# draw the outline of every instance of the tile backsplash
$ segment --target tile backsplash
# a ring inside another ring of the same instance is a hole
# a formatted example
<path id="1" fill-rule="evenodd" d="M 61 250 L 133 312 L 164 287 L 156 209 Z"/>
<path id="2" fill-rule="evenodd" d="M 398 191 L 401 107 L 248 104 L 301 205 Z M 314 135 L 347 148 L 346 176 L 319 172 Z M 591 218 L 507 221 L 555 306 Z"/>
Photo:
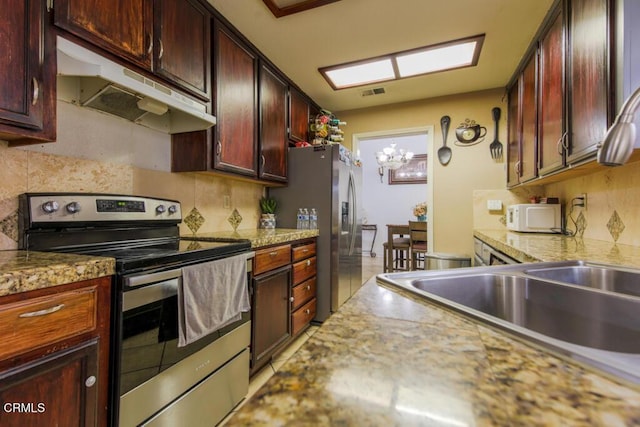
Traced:
<path id="1" fill-rule="evenodd" d="M 631 245 L 640 246 L 640 185 L 640 163 L 637 162 L 614 168 L 603 168 L 591 174 L 543 186 L 524 187 L 513 190 L 474 190 L 474 228 L 494 229 L 506 226 L 503 220 L 506 205 L 517 203 L 527 203 L 530 195 L 559 197 L 564 208 L 564 214 L 569 230 L 580 237 Z M 487 211 L 487 200 L 503 200 L 503 211 Z M 584 193 L 587 194 L 587 208 L 576 206 L 572 199 Z"/>
<path id="2" fill-rule="evenodd" d="M 187 173 L 179 174 L 142 168 L 130 165 L 37 152 L 8 147 L 7 143 L 0 141 L 0 250 L 16 249 L 18 245 L 18 195 L 25 192 L 93 192 L 140 195 L 173 199 L 181 201 L 184 218 L 193 210 L 199 213 L 197 232 L 205 232 L 231 230 L 233 226 L 226 220 L 236 208 L 244 219 L 239 228 L 257 228 L 260 213 L 258 202 L 263 193 L 263 186 L 258 184 L 235 181 L 224 178 Z M 190 234 L 193 230 L 184 221 L 180 226 L 182 234 Z M 231 208 L 223 208 L 222 195 L 230 196 Z"/>

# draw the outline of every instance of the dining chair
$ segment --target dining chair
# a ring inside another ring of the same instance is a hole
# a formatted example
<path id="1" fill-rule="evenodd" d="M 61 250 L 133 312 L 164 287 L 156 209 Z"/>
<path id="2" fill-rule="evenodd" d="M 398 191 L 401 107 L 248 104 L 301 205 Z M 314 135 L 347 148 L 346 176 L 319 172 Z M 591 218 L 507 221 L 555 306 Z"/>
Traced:
<path id="1" fill-rule="evenodd" d="M 409 221 L 409 238 L 411 266 L 411 270 L 425 269 L 425 260 L 424 256 L 427 252 L 427 222 L 423 221 Z M 418 268 L 420 264 L 422 268 Z"/>
<path id="2" fill-rule="evenodd" d="M 383 243 L 383 249 L 384 255 L 383 259 L 384 267 L 384 272 L 405 271 L 410 270 L 410 250 L 409 227 L 405 224 L 399 225 L 387 224 L 388 236 L 387 241 Z"/>

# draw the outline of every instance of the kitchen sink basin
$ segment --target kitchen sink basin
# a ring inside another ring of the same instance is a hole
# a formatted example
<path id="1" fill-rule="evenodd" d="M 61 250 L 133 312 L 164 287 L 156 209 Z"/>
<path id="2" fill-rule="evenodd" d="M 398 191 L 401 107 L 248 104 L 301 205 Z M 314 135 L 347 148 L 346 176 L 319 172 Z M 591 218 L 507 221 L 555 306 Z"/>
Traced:
<path id="1" fill-rule="evenodd" d="M 492 274 L 484 274 L 476 276 L 470 276 L 414 280 L 412 286 L 423 291 L 533 331 L 567 342 L 592 348 L 625 353 L 640 353 L 640 300 L 636 301 L 611 295 L 585 291 L 562 285 L 521 276 Z"/>
<path id="2" fill-rule="evenodd" d="M 575 360 L 595 368 L 605 373 L 640 385 L 640 292 L 634 289 L 634 283 L 640 283 L 640 270 L 626 269 L 580 261 L 539 263 L 380 274 L 377 278 L 378 283 L 404 289 L 429 301 L 453 310 L 490 326 L 498 328 L 526 341 L 548 349 L 561 356 Z"/>
<path id="3" fill-rule="evenodd" d="M 636 296 L 640 296 L 640 272 L 605 267 L 594 265 L 576 265 L 572 266 L 555 267 L 524 270 L 525 274 L 539 278 L 563 282 L 581 286 L 585 286 L 602 290 Z"/>

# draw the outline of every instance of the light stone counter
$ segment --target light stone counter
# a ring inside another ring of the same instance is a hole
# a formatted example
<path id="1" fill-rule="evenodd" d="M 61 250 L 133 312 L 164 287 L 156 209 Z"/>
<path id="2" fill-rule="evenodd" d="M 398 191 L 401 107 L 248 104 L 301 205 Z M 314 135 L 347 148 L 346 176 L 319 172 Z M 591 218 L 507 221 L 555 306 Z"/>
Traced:
<path id="1" fill-rule="evenodd" d="M 228 239 L 237 240 L 241 239 L 246 240 L 250 240 L 252 248 L 257 248 L 277 244 L 286 243 L 297 240 L 315 237 L 319 234 L 318 230 L 279 229 L 246 229 L 248 230 L 223 231 L 180 236 L 184 239 L 201 240 L 211 240 Z"/>
<path id="2" fill-rule="evenodd" d="M 482 230 L 474 230 L 474 236 L 487 243 L 496 249 L 521 262 L 581 260 L 640 268 L 640 247 L 613 243 L 597 240 L 565 236 L 558 234 L 544 234 L 511 232 L 504 230 Z"/>
<path id="3" fill-rule="evenodd" d="M 399 290 L 391 290 L 377 285 L 373 277 L 340 310 L 330 317 L 308 341 L 288 361 L 228 422 L 226 426 L 545 426 L 631 426 L 640 424 L 640 389 L 625 386 L 491 329 Z"/>
<path id="4" fill-rule="evenodd" d="M 11 251 L 0 251 L 0 296 L 65 284 L 111 275 L 115 273 L 115 260 L 111 258 L 58 253 L 13 250 Z"/>

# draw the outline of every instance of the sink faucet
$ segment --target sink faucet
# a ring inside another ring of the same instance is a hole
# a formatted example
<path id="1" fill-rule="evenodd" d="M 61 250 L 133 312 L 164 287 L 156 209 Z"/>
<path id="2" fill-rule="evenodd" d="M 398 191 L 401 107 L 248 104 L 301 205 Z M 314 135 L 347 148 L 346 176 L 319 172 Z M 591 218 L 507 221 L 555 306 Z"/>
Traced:
<path id="1" fill-rule="evenodd" d="M 620 112 L 606 134 L 603 143 L 598 146 L 597 162 L 606 166 L 620 166 L 628 161 L 633 151 L 636 138 L 636 128 L 633 122 L 635 114 L 640 106 L 640 88 L 638 88 L 624 103 Z"/>

